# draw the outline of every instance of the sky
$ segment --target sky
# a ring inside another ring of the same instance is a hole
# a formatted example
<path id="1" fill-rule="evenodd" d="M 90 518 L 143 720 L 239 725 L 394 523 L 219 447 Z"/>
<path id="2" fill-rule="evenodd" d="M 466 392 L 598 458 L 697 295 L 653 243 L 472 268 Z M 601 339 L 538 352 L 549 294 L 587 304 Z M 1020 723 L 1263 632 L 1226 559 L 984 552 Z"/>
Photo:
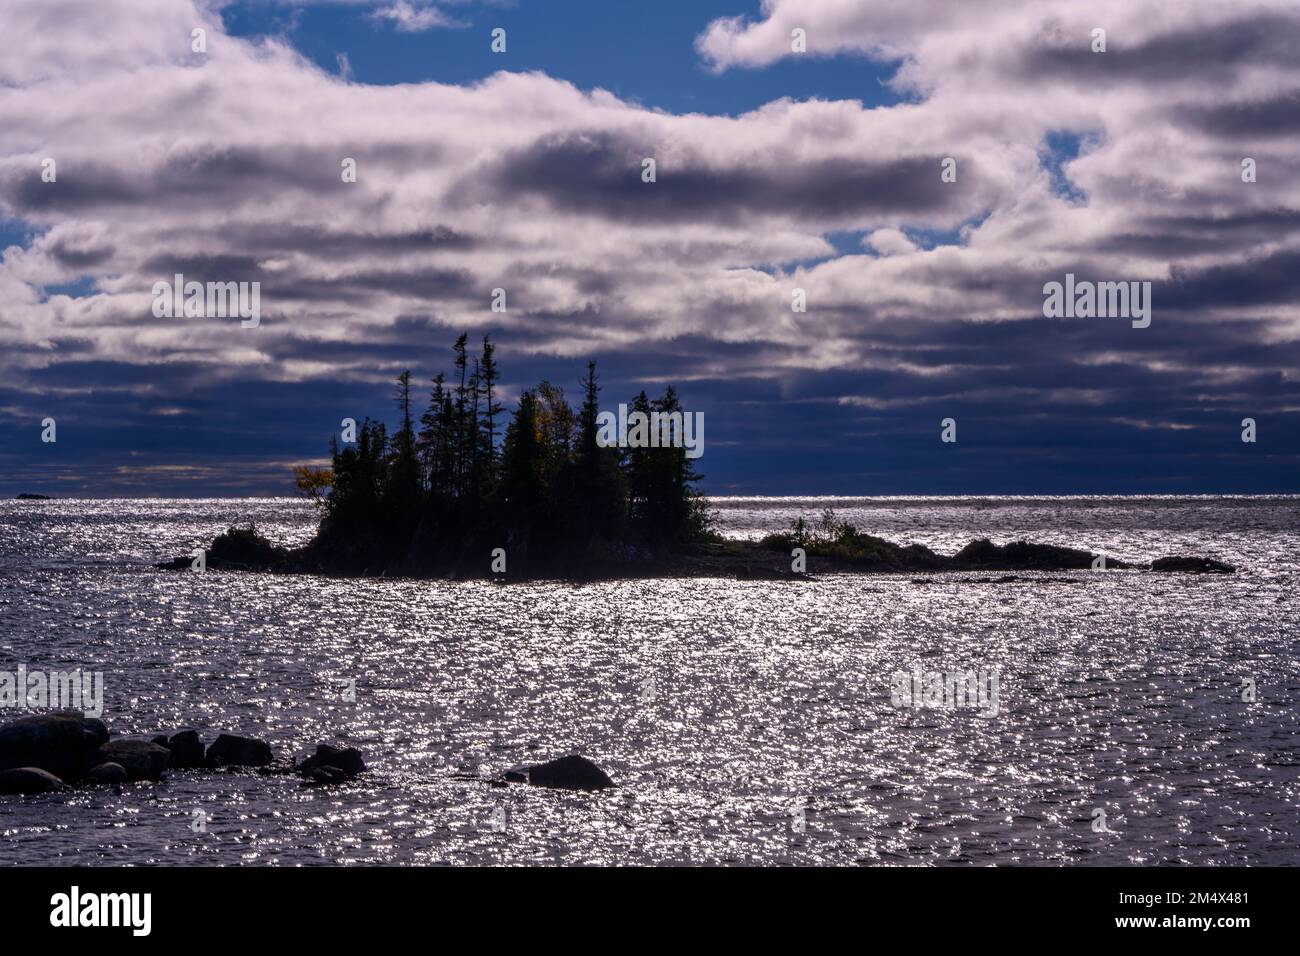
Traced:
<path id="1" fill-rule="evenodd" d="M 606 408 L 671 384 L 705 423 L 703 487 L 712 494 L 985 494 L 1296 493 L 1300 487 L 1300 8 L 1291 0 L 1098 0 L 661 0 L 655 3 L 428 0 L 6 0 L 0 10 L 0 496 L 205 496 L 291 493 L 293 464 L 322 463 L 343 418 L 392 417 L 393 379 L 405 368 L 422 384 L 450 366 L 450 345 L 461 332 L 494 339 L 508 403 L 543 378 L 574 396 L 587 359 L 597 360 Z M 179 273 L 192 282 L 259 282 L 261 319 L 156 316 L 154 285 Z M 1121 317 L 1045 317 L 1045 284 L 1079 281 L 1150 283 L 1150 326 Z M 493 289 L 505 289 L 506 311 L 492 311 Z"/>

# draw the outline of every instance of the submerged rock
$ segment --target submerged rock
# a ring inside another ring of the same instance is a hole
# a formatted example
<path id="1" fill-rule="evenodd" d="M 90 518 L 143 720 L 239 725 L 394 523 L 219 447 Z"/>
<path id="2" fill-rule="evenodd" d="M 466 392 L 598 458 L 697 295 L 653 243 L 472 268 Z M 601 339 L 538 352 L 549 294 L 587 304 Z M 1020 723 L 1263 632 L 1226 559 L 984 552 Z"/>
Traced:
<path id="1" fill-rule="evenodd" d="M 104 744 L 95 754 L 95 765 L 116 764 L 123 768 L 131 780 L 159 780 L 171 764 L 171 752 L 166 748 L 150 741 L 130 739 L 117 739 Z"/>
<path id="2" fill-rule="evenodd" d="M 66 789 L 64 781 L 40 767 L 21 767 L 0 771 L 0 794 L 13 795 L 36 794 Z"/>
<path id="3" fill-rule="evenodd" d="M 541 764 L 514 768 L 504 773 L 504 779 L 511 782 L 524 782 L 541 787 L 589 791 L 614 787 L 613 782 L 599 767 L 589 760 L 578 755 L 571 755 Z"/>
<path id="4" fill-rule="evenodd" d="M 22 718 L 0 727 L 0 770 L 19 768 L 39 768 L 67 780 L 74 780 L 82 776 L 96 763 L 94 756 L 99 747 L 108 741 L 109 733 L 103 721 L 70 711 Z"/>
<path id="5" fill-rule="evenodd" d="M 128 772 L 122 765 L 114 762 L 106 762 L 93 767 L 87 778 L 91 782 L 99 784 L 120 784 L 130 779 Z"/>
<path id="6" fill-rule="evenodd" d="M 353 777 L 340 768 L 327 765 L 313 767 L 300 771 L 304 779 L 304 785 L 328 785 L 345 783 Z"/>
<path id="7" fill-rule="evenodd" d="M 1235 567 L 1212 559 L 1198 557 L 1178 556 L 1171 556 L 1152 561 L 1151 570 L 1157 572 L 1190 573 L 1194 574 L 1213 573 L 1235 573 Z"/>
<path id="8" fill-rule="evenodd" d="M 209 768 L 214 768 L 227 766 L 236 767 L 248 766 L 259 767 L 270 764 L 273 758 L 270 746 L 262 741 L 237 735 L 222 734 L 208 747 L 203 764 Z"/>

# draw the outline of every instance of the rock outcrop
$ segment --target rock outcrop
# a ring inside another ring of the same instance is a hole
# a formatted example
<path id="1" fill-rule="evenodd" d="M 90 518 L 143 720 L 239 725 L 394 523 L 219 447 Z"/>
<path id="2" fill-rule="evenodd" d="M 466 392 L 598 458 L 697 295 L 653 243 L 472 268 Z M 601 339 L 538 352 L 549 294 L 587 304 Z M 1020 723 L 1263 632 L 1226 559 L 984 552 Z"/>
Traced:
<path id="1" fill-rule="evenodd" d="M 269 745 L 262 741 L 237 735 L 223 733 L 209 746 L 205 755 L 204 766 L 208 768 L 231 767 L 260 767 L 270 764 L 273 758 L 272 751 Z"/>
<path id="2" fill-rule="evenodd" d="M 66 789 L 64 782 L 58 777 L 41 768 L 35 767 L 21 767 L 0 771 L 0 794 L 11 795 L 21 795 L 36 794 Z"/>
<path id="3" fill-rule="evenodd" d="M 97 750 L 109 740 L 109 732 L 102 720 L 86 717 L 79 712 L 67 711 L 22 718 L 0 727 L 0 770 L 19 768 L 40 768 L 69 782 L 84 776 L 95 763 L 101 762 L 94 759 Z"/>
<path id="4" fill-rule="evenodd" d="M 286 760 L 274 767 L 271 747 L 261 740 L 232 734 L 220 734 L 206 751 L 196 730 L 183 730 L 168 736 L 112 738 L 103 721 L 73 712 L 24 717 L 0 727 L 0 773 L 6 774 L 0 793 L 19 794 L 45 792 L 69 785 L 112 785 L 130 781 L 161 780 L 169 770 L 210 770 L 239 767 L 259 768 L 258 773 L 288 773 L 297 768 L 309 780 L 316 782 L 340 782 L 351 779 L 366 769 L 359 750 L 322 745 L 295 769 Z"/>
<path id="5" fill-rule="evenodd" d="M 154 738 L 154 742 L 166 747 L 171 753 L 171 769 L 190 769 L 203 767 L 205 758 L 205 747 L 197 732 L 193 730 L 184 730 L 174 734 L 169 738 L 163 735 Z"/>
<path id="6" fill-rule="evenodd" d="M 365 771 L 366 767 L 360 751 L 354 748 L 339 748 L 326 744 L 318 744 L 314 755 L 301 761 L 295 768 L 303 777 L 306 782 L 313 784 L 334 784 L 346 782 Z"/>
<path id="7" fill-rule="evenodd" d="M 301 761 L 295 769 L 302 771 L 321 766 L 331 766 L 339 769 L 349 776 L 354 776 L 365 771 L 366 767 L 360 751 L 354 748 L 341 749 L 327 744 L 318 744 L 314 755 Z"/>
<path id="8" fill-rule="evenodd" d="M 164 747 L 150 741 L 124 738 L 110 741 L 99 748 L 95 756 L 95 765 L 115 764 L 123 768 L 131 780 L 160 780 L 170 765 L 171 751 Z"/>
<path id="9" fill-rule="evenodd" d="M 118 784 L 129 781 L 130 777 L 126 769 L 118 763 L 106 762 L 92 768 L 86 779 L 90 782 L 97 784 Z"/>
<path id="10" fill-rule="evenodd" d="M 504 773 L 504 780 L 511 782 L 523 782 L 538 786 L 550 788 L 591 791 L 614 787 L 613 781 L 595 764 L 580 755 L 571 755 L 541 764 L 514 768 Z"/>

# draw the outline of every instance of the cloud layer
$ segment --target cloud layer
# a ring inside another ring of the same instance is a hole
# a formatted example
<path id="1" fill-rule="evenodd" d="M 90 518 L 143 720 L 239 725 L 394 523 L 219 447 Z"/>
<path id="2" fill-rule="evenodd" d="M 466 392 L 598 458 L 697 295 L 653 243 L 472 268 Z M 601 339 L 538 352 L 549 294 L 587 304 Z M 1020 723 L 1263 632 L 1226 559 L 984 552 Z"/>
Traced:
<path id="1" fill-rule="evenodd" d="M 376 388 L 458 330 L 492 331 L 522 363 L 600 356 L 625 382 L 692 381 L 722 419 L 710 433 L 760 443 L 744 421 L 745 408 L 808 402 L 826 415 L 825 443 L 848 428 L 871 431 L 890 407 L 932 426 L 938 413 L 1023 416 L 1027 407 L 1108 422 L 1203 426 L 1203 414 L 1272 416 L 1296 435 L 1300 265 L 1299 12 L 1293 3 L 1154 2 L 988 2 L 767 0 L 759 17 L 714 21 L 694 41 L 709 69 L 756 69 L 791 56 L 862 56 L 899 64 L 893 83 L 905 102 L 871 109 L 852 99 L 777 101 L 738 117 L 666 114 L 540 73 L 500 72 L 474 85 L 367 86 L 326 73 L 281 41 L 231 38 L 212 9 L 178 0 L 9 0 L 0 81 L 0 213 L 36 235 L 6 250 L 0 269 L 0 402 L 16 420 L 56 407 L 93 419 L 94 403 L 75 400 L 90 385 L 123 397 L 120 415 L 189 406 L 200 395 L 294 386 Z M 1155 294 L 1151 329 L 1103 320 L 1073 324 L 1041 318 L 1042 284 L 1070 272 L 1099 280 L 1151 280 Z M 150 288 L 179 271 L 195 281 L 261 281 L 263 321 L 256 330 L 222 319 L 154 319 Z M 437 8 L 395 3 L 393 23 L 412 30 Z M 507 313 L 489 311 L 494 288 L 507 290 Z M 1051 144 L 1064 135 L 1079 153 L 1055 157 Z M 807 53 L 791 51 L 793 29 L 806 31 Z M 806 291 L 807 313 L 791 311 L 794 289 Z M 1096 27 L 1106 29 L 1106 53 L 1091 50 Z M 1254 160 L 1257 182 L 1242 182 L 1243 159 Z M 194 29 L 206 30 L 206 52 L 193 52 Z M 940 177 L 945 159 L 955 160 L 956 182 Z M 644 159 L 655 159 L 655 182 L 643 182 Z M 42 180 L 45 159 L 55 160 L 57 181 Z M 346 159 L 355 161 L 356 183 L 340 175 Z"/>

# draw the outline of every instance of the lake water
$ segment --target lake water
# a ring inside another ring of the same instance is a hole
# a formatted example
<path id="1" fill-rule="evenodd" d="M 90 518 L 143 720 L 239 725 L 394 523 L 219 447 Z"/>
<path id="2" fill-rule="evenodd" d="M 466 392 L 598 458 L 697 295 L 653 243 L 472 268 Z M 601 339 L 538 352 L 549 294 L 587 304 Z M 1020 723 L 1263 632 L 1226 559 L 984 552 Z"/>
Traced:
<path id="1" fill-rule="evenodd" d="M 1300 580 L 1300 497 L 1206 498 L 735 498 L 716 501 L 721 531 L 753 538 L 830 507 L 865 531 L 951 553 L 974 537 L 1073 545 L 1131 560 L 1192 553 L 1236 563 L 1238 575 L 1198 577 L 1120 571 L 1057 573 L 999 585 L 984 575 L 827 576 L 813 582 L 631 581 L 581 585 L 342 579 L 153 570 L 153 562 L 189 552 L 232 524 L 252 521 L 277 543 L 301 544 L 314 528 L 309 506 L 283 499 L 0 502 L 0 670 L 101 670 L 106 680 L 105 720 L 116 734 L 196 729 L 209 741 L 221 730 L 264 738 L 282 755 L 306 754 L 318 741 L 342 741 L 361 748 L 372 770 L 347 787 L 304 790 L 293 777 L 173 772 L 165 783 L 0 799 L 0 853 L 7 864 L 454 864 L 593 863 L 954 865 L 1021 864 L 1300 864 L 1297 584 Z M 914 671 L 997 675 L 996 711 L 894 706 L 895 673 Z M 598 762 L 619 786 L 595 795 L 486 784 L 501 769 L 577 751 Z M 191 830 L 196 810 L 208 815 L 207 833 Z M 507 814 L 504 833 L 492 828 L 498 806 Z"/>

